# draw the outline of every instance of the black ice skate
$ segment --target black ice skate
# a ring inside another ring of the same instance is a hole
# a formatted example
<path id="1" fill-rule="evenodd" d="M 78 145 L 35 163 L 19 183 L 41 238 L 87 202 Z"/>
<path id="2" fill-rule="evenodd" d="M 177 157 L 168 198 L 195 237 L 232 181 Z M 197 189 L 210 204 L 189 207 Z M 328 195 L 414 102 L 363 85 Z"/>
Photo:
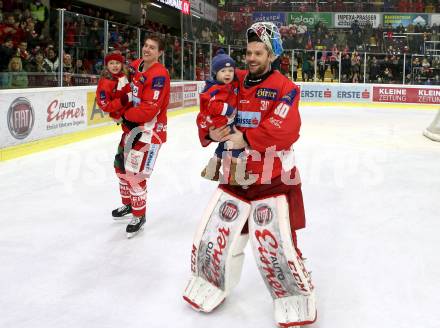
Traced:
<path id="1" fill-rule="evenodd" d="M 132 219 L 126 228 L 127 237 L 130 238 L 131 238 L 138 234 L 139 232 L 143 230 L 143 227 L 146 221 L 145 216 L 137 217 L 133 216 Z"/>
<path id="2" fill-rule="evenodd" d="M 112 211 L 112 215 L 115 220 L 120 219 L 125 219 L 124 215 L 130 214 L 132 210 L 131 205 L 124 205 Z"/>

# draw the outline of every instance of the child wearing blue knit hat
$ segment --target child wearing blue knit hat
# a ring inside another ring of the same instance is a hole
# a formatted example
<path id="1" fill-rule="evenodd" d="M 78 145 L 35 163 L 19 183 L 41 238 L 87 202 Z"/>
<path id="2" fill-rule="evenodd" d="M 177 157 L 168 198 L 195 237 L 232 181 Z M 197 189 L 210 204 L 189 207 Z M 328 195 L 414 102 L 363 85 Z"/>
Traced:
<path id="1" fill-rule="evenodd" d="M 222 50 L 221 48 L 212 59 L 212 79 L 207 80 L 205 87 L 200 96 L 200 112 L 197 118 L 197 123 L 200 129 L 207 131 L 212 127 L 217 129 L 228 124 L 233 132 L 233 124 L 237 112 L 238 94 L 238 82 L 235 78 L 235 61 Z M 254 181 L 249 181 L 249 175 L 245 173 L 246 161 L 241 156 L 244 149 L 233 149 L 231 152 L 232 158 L 229 173 L 229 185 L 240 185 L 235 178 L 236 172 L 240 177 L 244 177 L 248 185 Z M 210 180 L 218 181 L 220 178 L 220 169 L 223 152 L 229 148 L 226 142 L 220 142 L 216 150 L 214 155 L 202 172 L 201 176 Z M 203 146 L 207 146 L 210 142 L 206 142 L 206 140 L 201 140 Z"/>

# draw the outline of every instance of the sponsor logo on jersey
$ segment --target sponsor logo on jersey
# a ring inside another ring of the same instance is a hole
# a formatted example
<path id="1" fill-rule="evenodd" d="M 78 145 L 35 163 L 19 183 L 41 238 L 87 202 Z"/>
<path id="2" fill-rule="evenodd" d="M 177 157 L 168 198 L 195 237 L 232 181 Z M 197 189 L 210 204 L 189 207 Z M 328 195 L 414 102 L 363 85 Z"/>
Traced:
<path id="1" fill-rule="evenodd" d="M 239 212 L 238 207 L 236 203 L 230 200 L 227 200 L 220 206 L 219 211 L 219 215 L 222 220 L 227 222 L 231 222 L 235 220 L 237 217 Z"/>
<path id="2" fill-rule="evenodd" d="M 16 139 L 23 139 L 27 137 L 31 132 L 33 128 L 35 120 L 35 116 L 33 107 L 28 99 L 23 97 L 19 97 L 14 100 L 11 104 L 8 111 L 7 116 L 8 128 L 12 136 Z"/>
<path id="3" fill-rule="evenodd" d="M 99 96 L 100 100 L 105 100 L 106 98 L 106 96 L 105 91 L 100 91 L 100 92 Z"/>
<path id="4" fill-rule="evenodd" d="M 297 91 L 298 90 L 294 89 L 292 90 L 284 96 L 279 100 L 285 103 L 290 106 L 292 105 L 297 95 Z"/>
<path id="5" fill-rule="evenodd" d="M 270 117 L 269 120 L 271 124 L 278 128 L 281 128 L 281 125 L 283 121 L 279 119 L 273 118 L 275 117 Z"/>
<path id="6" fill-rule="evenodd" d="M 259 112 L 254 112 L 238 111 L 237 115 L 235 119 L 235 123 L 237 126 L 250 128 L 254 128 L 258 126 L 260 122 L 261 118 L 261 113 Z"/>
<path id="7" fill-rule="evenodd" d="M 161 76 L 159 77 L 157 77 L 153 78 L 152 85 L 152 89 L 156 90 L 160 90 L 164 88 L 165 82 L 165 77 Z"/>
<path id="8" fill-rule="evenodd" d="M 253 215 L 254 221 L 257 225 L 261 226 L 265 226 L 271 222 L 273 218 L 273 214 L 272 210 L 268 205 L 264 204 L 260 204 L 254 211 Z"/>
<path id="9" fill-rule="evenodd" d="M 264 88 L 260 88 L 256 90 L 256 92 L 255 97 L 260 99 L 271 100 L 275 100 L 277 96 L 277 92 L 278 93 L 276 89 Z"/>
<path id="10" fill-rule="evenodd" d="M 148 173 L 152 172 L 152 171 L 154 167 L 155 161 L 158 153 L 159 147 L 157 144 L 150 144 L 150 148 L 148 152 L 147 158 L 145 164 L 145 172 Z"/>

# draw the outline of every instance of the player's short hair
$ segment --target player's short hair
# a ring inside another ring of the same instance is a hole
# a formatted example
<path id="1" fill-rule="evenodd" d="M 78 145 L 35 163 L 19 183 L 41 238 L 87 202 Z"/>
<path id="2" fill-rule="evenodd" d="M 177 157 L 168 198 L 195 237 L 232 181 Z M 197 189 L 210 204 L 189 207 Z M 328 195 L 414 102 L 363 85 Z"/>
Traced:
<path id="1" fill-rule="evenodd" d="M 148 40 L 152 40 L 158 43 L 159 52 L 160 51 L 164 51 L 165 47 L 165 43 L 163 39 L 158 35 L 154 34 L 150 34 L 152 35 L 148 35 L 145 39 L 145 41 Z"/>

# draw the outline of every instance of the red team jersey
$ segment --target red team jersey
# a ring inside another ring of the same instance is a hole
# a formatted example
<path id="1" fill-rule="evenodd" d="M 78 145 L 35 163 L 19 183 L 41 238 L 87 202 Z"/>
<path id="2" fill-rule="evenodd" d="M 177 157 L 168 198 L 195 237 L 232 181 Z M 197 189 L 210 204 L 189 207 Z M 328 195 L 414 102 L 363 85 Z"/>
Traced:
<path id="1" fill-rule="evenodd" d="M 236 70 L 236 74 L 239 81 L 238 106 L 238 112 L 235 121 L 235 126 L 242 131 L 254 154 L 247 159 L 247 172 L 260 175 L 257 184 L 280 176 L 283 169 L 287 172 L 295 168 L 293 149 L 294 142 L 298 139 L 301 122 L 298 108 L 300 96 L 299 87 L 276 70 L 260 83 L 246 88 L 244 82 L 247 72 L 242 70 Z M 201 142 L 204 147 L 211 142 L 206 139 L 207 130 L 199 132 Z"/>
<path id="2" fill-rule="evenodd" d="M 236 109 L 238 101 L 238 81 L 233 81 L 228 84 L 219 84 L 214 81 L 207 81 L 206 84 L 205 89 L 200 95 L 200 112 L 197 117 L 197 124 L 201 133 L 201 141 L 208 132 L 209 127 L 213 127 L 218 128 L 227 124 L 228 120 L 227 114 L 228 108 Z"/>
<path id="3" fill-rule="evenodd" d="M 115 119 L 119 119 L 123 113 L 124 110 L 127 106 L 127 104 L 121 104 L 121 96 L 126 93 L 130 92 L 130 86 L 128 83 L 124 86 L 122 90 L 117 90 L 118 82 L 118 78 L 122 77 L 125 75 L 122 73 L 115 75 L 111 75 L 109 72 L 107 76 L 99 78 L 96 94 L 97 105 L 105 112 L 109 113 L 110 117 Z"/>
<path id="4" fill-rule="evenodd" d="M 170 91 L 170 78 L 167 69 L 160 63 L 155 63 L 144 72 L 142 72 L 143 59 L 134 60 L 130 65 L 130 71 L 132 72 L 131 81 L 131 86 L 133 94 L 133 106 L 125 111 L 124 117 L 129 121 L 134 122 L 143 127 L 147 131 L 153 131 L 152 136 L 151 143 L 160 144 L 166 141 L 167 119 L 167 108 L 169 103 Z"/>

